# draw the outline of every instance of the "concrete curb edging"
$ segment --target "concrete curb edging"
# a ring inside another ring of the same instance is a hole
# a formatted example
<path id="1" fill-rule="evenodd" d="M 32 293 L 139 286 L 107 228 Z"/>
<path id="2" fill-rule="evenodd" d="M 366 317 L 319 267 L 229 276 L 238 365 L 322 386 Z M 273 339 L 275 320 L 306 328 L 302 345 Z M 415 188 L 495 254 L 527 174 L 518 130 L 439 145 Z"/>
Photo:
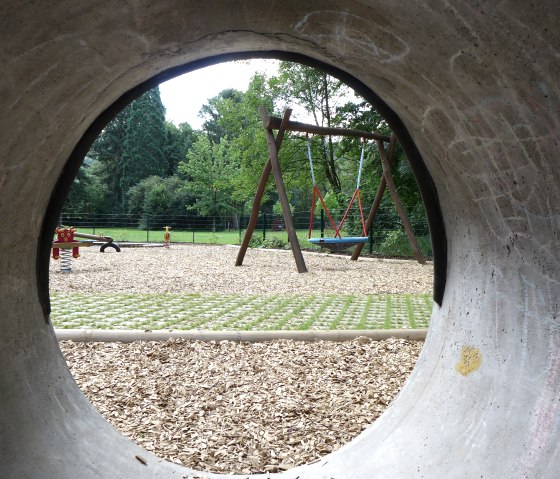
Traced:
<path id="1" fill-rule="evenodd" d="M 392 338 L 412 340 L 425 340 L 428 329 L 400 329 L 364 330 L 294 331 L 290 330 L 282 331 L 219 331 L 197 330 L 182 331 L 176 330 L 143 331 L 131 330 L 103 330 L 81 329 L 55 329 L 55 333 L 59 341 L 66 340 L 78 342 L 120 342 L 127 343 L 137 341 L 165 341 L 171 339 L 179 339 L 208 341 L 260 342 L 278 340 L 290 340 L 311 342 L 316 341 L 350 341 L 362 336 L 378 341 Z"/>

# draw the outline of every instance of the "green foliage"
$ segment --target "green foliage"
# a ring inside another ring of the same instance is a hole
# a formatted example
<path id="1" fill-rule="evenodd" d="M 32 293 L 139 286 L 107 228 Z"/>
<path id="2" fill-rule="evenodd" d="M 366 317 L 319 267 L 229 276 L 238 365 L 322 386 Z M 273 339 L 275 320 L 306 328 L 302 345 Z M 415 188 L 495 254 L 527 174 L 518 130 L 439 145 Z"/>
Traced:
<path id="1" fill-rule="evenodd" d="M 286 247 L 289 243 L 285 240 L 276 236 L 267 236 L 261 243 L 261 247 L 265 248 L 276 249 L 285 249 Z"/>
<path id="2" fill-rule="evenodd" d="M 218 143 L 227 140 L 222 146 L 230 164 L 235 165 L 231 178 L 232 195 L 231 199 L 236 207 L 241 209 L 244 204 L 252 200 L 263 167 L 268 155 L 268 148 L 261 121 L 258 111 L 259 106 L 264 105 L 271 112 L 273 105 L 273 99 L 271 95 L 267 77 L 257 73 L 251 80 L 245 93 L 234 91 L 222 92 L 219 96 L 209 100 L 209 104 L 202 108 L 201 114 L 209 119 L 204 124 L 210 126 L 208 136 L 213 143 Z"/>
<path id="3" fill-rule="evenodd" d="M 323 197 L 326 207 L 332 212 L 337 212 L 343 210 L 344 208 L 339 195 L 333 191 L 328 191 Z M 318 200 L 316 204 L 316 213 L 320 215 L 320 211 L 324 208 L 320 200 Z"/>
<path id="4" fill-rule="evenodd" d="M 131 107 L 129 104 L 110 122 L 106 126 L 97 138 L 90 149 L 87 156 L 98 162 L 97 175 L 101 184 L 106 185 L 109 208 L 107 212 L 121 212 L 122 198 L 123 193 L 121 187 L 120 180 L 122 173 L 122 166 L 121 161 L 126 134 L 126 129 Z M 106 212 L 101 210 L 97 210 L 97 212 Z"/>
<path id="5" fill-rule="evenodd" d="M 188 151 L 200 133 L 194 131 L 188 123 L 182 123 L 178 126 L 176 126 L 170 122 L 165 122 L 166 138 L 164 149 L 165 160 L 168 166 L 166 173 L 167 176 L 172 176 L 177 173 L 177 167 L 180 161 L 184 160 Z"/>
<path id="6" fill-rule="evenodd" d="M 203 129 L 206 133 L 211 143 L 218 144 L 222 138 L 231 139 L 234 135 L 243 125 L 237 122 L 233 123 L 227 121 L 232 117 L 226 113 L 229 111 L 235 111 L 238 104 L 242 101 L 243 93 L 235 89 L 225 89 L 216 96 L 208 100 L 206 104 L 202 106 L 199 115 L 204 118 Z"/>
<path id="7" fill-rule="evenodd" d="M 255 232 L 252 236 L 249 243 L 249 247 L 253 248 L 257 248 L 259 247 L 263 248 L 276 249 L 284 249 L 289 248 L 289 243 L 286 239 L 271 235 L 263 239 L 259 233 Z M 245 231 L 243 231 L 243 236 L 245 235 Z"/>
<path id="8" fill-rule="evenodd" d="M 280 116 L 286 107 L 294 107 L 296 113 L 303 110 L 306 117 L 293 119 L 323 126 L 345 127 L 391 134 L 387 122 L 365 101 L 352 95 L 351 90 L 336 79 L 324 73 L 301 65 L 281 61 L 278 75 L 255 74 L 244 92 L 230 88 L 209 99 L 199 113 L 204 119 L 203 132 L 196 132 L 187 124 L 175 125 L 164 120 L 164 110 L 157 88 L 140 97 L 129 105 L 106 126 L 88 153 L 92 160 L 80 169 L 64 211 L 107 213 L 131 212 L 141 215 L 173 215 L 193 211 L 200 216 L 231 216 L 235 228 L 237 215 L 246 213 L 268 155 L 268 146 L 258 109 L 262 104 L 271 115 Z M 310 141 L 317 183 L 324 195 L 329 209 L 335 213 L 335 220 L 340 220 L 338 212 L 344 210 L 356 186 L 361 146 L 359 139 L 351 138 L 313 136 Z M 283 178 L 294 211 L 309 210 L 312 188 L 307 155 L 307 143 L 302 134 L 286 133 L 279 156 Z M 402 202 L 419 237 L 428 235 L 424 209 L 412 170 L 403 151 L 398 147 L 392 171 Z M 368 213 L 382 176 L 382 168 L 377 147 L 371 142 L 365 147 L 365 161 L 361 186 L 364 209 Z M 382 201 L 383 218 L 377 218 L 374 229 L 396 229 L 401 224 L 387 192 Z M 263 201 L 264 210 L 281 214 L 275 183 L 269 180 Z M 357 208 L 345 223 L 345 232 L 352 234 L 362 233 Z M 398 246 L 398 238 L 389 237 L 387 246 Z M 317 203 L 318 215 L 322 207 Z"/>
<path id="9" fill-rule="evenodd" d="M 412 250 L 409 243 L 405 232 L 401 230 L 393 230 L 387 234 L 385 239 L 381 245 L 379 249 L 380 253 L 391 256 L 397 256 L 408 257 L 412 256 Z"/>
<path id="10" fill-rule="evenodd" d="M 187 162 L 179 162 L 178 169 L 188 180 L 184 188 L 194 199 L 194 203 L 189 208 L 202 215 L 215 217 L 224 214 L 230 214 L 234 211 L 231 200 L 232 192 L 232 177 L 235 170 L 235 164 L 231 162 L 228 154 L 228 141 L 223 137 L 218 144 L 212 143 L 207 136 L 200 136 L 195 142 L 187 155 Z M 214 224 L 213 231 L 216 229 Z"/>
<path id="11" fill-rule="evenodd" d="M 277 216 L 279 216 L 283 215 L 283 211 L 282 208 L 281 203 L 279 200 L 275 202 L 272 208 L 272 213 Z M 290 204 L 290 210 L 293 214 L 295 210 L 295 209 L 293 205 Z"/>
<path id="12" fill-rule="evenodd" d="M 165 110 L 159 96 L 159 88 L 155 88 L 141 96 L 126 107 L 106 126 L 93 144 L 88 154 L 94 161 L 95 168 L 91 170 L 98 180 L 97 187 L 102 188 L 106 199 L 103 203 L 95 202 L 95 211 L 99 213 L 114 213 L 126 211 L 129 190 L 145 178 L 156 175 L 162 177 L 171 176 L 175 173 L 178 162 L 184 157 L 197 135 L 188 124 L 182 124 L 178 127 L 164 121 Z M 83 186 L 75 185 L 74 189 L 79 190 Z"/>
<path id="13" fill-rule="evenodd" d="M 85 213 L 101 211 L 110 206 L 110 197 L 107 184 L 103 182 L 101 175 L 99 174 L 100 168 L 100 164 L 90 158 L 86 158 L 79 171 L 74 181 L 65 205 L 65 212 L 70 213 Z"/>
<path id="14" fill-rule="evenodd" d="M 249 241 L 249 247 L 253 248 L 258 247 L 262 245 L 263 240 L 261 235 L 254 232 Z M 245 229 L 242 233 L 242 237 L 244 237 L 246 233 Z"/>
<path id="15" fill-rule="evenodd" d="M 158 220 L 152 217 L 159 216 L 164 218 L 176 215 L 181 215 L 187 213 L 187 205 L 191 200 L 187 192 L 184 188 L 184 183 L 179 177 L 175 176 L 164 178 L 156 176 L 151 176 L 141 181 L 128 191 L 127 204 L 129 213 L 140 215 L 141 219 L 139 227 L 146 228 L 148 221 L 148 216 L 150 216 L 150 226 L 158 228 L 165 225 L 176 226 L 165 219 Z"/>
<path id="16" fill-rule="evenodd" d="M 433 256 L 432 247 L 431 237 L 429 236 L 419 236 L 417 238 L 421 252 L 426 257 L 431 257 Z"/>
<path id="17" fill-rule="evenodd" d="M 164 176 L 168 170 L 168 166 L 164 160 L 164 149 L 166 144 L 165 111 L 159 93 L 159 88 L 154 88 L 132 103 L 127 123 L 125 140 L 121 163 L 123 168 L 120 183 L 122 190 L 126 192 L 133 186 L 143 179 L 153 175 Z M 125 206 L 125 198 L 123 198 L 122 208 Z"/>
<path id="18" fill-rule="evenodd" d="M 379 253 L 387 256 L 406 257 L 413 257 L 412 249 L 405 232 L 402 230 L 393 230 L 388 232 L 381 244 L 378 250 Z M 432 257 L 432 251 L 431 238 L 428 236 L 417 236 L 417 240 L 421 251 L 424 256 L 428 257 Z"/>
<path id="19" fill-rule="evenodd" d="M 340 118 L 335 115 L 337 106 L 350 94 L 350 89 L 340 81 L 319 70 L 299 64 L 288 62 L 281 62 L 276 88 L 283 92 L 283 97 L 287 105 L 294 102 L 303 108 L 317 126 L 323 126 L 332 127 L 340 125 Z M 339 194 L 342 190 L 342 185 L 335 154 L 335 146 L 332 136 L 320 137 L 314 141 L 314 154 L 317 166 L 316 174 L 322 174 L 328 184 L 328 189 L 332 190 Z"/>

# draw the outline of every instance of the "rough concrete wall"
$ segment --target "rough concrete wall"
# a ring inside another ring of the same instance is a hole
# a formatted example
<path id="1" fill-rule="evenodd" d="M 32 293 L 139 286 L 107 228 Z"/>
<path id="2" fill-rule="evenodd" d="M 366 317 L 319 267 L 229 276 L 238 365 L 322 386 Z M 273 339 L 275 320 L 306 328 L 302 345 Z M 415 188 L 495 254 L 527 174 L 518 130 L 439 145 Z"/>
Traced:
<path id="1" fill-rule="evenodd" d="M 159 461 L 115 433 L 83 399 L 66 370 L 50 328 L 44 320 L 37 287 L 37 243 L 51 195 L 73 149 L 98 116 L 128 90 L 173 67 L 228 52 L 277 50 L 301 53 L 344 70 L 378 93 L 402 120 L 421 153 L 437 187 L 448 238 L 447 287 L 441 308 L 435 308 L 429 337 L 414 375 L 391 409 L 357 440 L 318 464 L 287 473 L 285 477 L 556 477 L 560 466 L 560 364 L 558 234 L 560 217 L 558 151 L 559 121 L 559 8 L 554 2 L 481 4 L 439 2 L 335 1 L 114 1 L 100 2 L 29 2 L 19 5 L 0 4 L 0 60 L 4 68 L 0 83 L 0 208 L 0 464 L 6 477 L 182 477 L 180 468 Z M 148 467 L 137 462 L 136 453 L 149 458 Z"/>

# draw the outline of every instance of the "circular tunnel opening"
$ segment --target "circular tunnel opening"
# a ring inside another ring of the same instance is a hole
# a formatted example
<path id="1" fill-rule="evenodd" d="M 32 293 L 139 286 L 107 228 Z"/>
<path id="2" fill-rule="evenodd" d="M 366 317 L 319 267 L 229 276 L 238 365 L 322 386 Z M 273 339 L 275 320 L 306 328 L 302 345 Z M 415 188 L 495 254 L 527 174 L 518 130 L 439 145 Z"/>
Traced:
<path id="1" fill-rule="evenodd" d="M 374 93 L 367 89 L 360 83 L 355 80 L 349 80 L 348 76 L 329 68 L 327 73 L 331 74 L 336 73 L 345 78 L 339 78 L 346 82 L 350 82 L 349 86 L 352 87 L 373 105 L 372 99 L 377 103 L 373 106 L 384 108 L 384 114 L 389 113 L 389 118 L 384 117 L 394 131 L 399 131 L 399 142 L 403 137 L 402 147 L 406 152 L 413 169 L 422 193 L 430 228 L 432 242 L 434 265 L 445 264 L 445 237 L 435 190 L 433 184 L 417 151 L 398 120 L 388 109 Z M 76 160 L 80 164 L 85 155 L 82 151 L 87 150 L 105 124 L 121 110 L 124 102 L 128 102 L 139 96 L 152 86 L 156 80 L 152 79 L 125 95 L 100 117 L 84 137 L 74 151 L 70 160 L 69 165 L 60 181 L 51 203 L 47 217 L 60 218 L 60 211 L 53 213 L 52 208 L 63 203 L 65 197 L 62 192 L 68 190 L 71 180 L 69 171 L 76 168 Z M 445 276 L 441 276 L 445 269 L 434 267 L 434 290 L 433 295 L 435 300 L 441 303 L 445 281 Z M 398 382 L 410 372 L 411 364 L 407 363 L 400 369 L 396 362 L 399 356 L 393 355 L 393 359 L 387 362 L 387 366 L 399 379 L 394 380 Z M 372 348 L 372 344 L 366 345 L 366 343 L 355 343 L 349 348 L 360 351 L 367 357 L 379 355 L 379 350 Z M 288 55 L 275 53 L 266 54 L 266 58 L 288 58 L 291 62 L 296 59 L 300 62 L 317 68 L 317 63 L 308 59 L 304 63 L 298 55 Z M 390 342 L 381 346 L 385 354 L 391 354 L 405 343 L 397 341 L 396 343 Z M 142 362 L 141 357 L 156 358 L 159 354 L 164 356 L 168 353 L 140 352 L 142 348 L 138 347 L 136 350 L 140 366 Z M 228 55 L 227 58 L 220 57 L 207 60 L 207 62 L 216 63 L 234 58 L 247 58 L 248 53 L 238 55 Z M 84 354 L 90 349 L 86 346 L 74 355 L 74 361 L 87 363 Z M 291 462 L 286 460 L 280 463 L 280 467 L 272 470 L 276 471 L 293 466 Z M 172 71 L 177 75 L 184 71 L 193 69 L 192 64 Z M 342 358 L 347 353 L 348 347 L 341 346 L 338 353 Z M 388 403 L 392 398 L 391 393 L 383 395 L 383 401 Z M 322 454 L 332 451 L 331 445 L 323 446 Z M 157 82 L 172 75 L 168 73 L 157 77 Z M 358 427 L 360 431 L 369 422 L 365 419 Z M 44 278 L 44 273 L 39 265 L 39 278 Z M 418 354 L 419 350 L 413 347 L 412 357 Z M 93 385 L 94 389 L 99 387 L 99 382 Z M 106 415 L 111 416 L 110 411 L 105 411 Z M 49 235 L 49 249 L 52 235 Z M 75 374 L 81 375 L 75 368 Z M 297 427 L 291 433 L 296 434 Z M 257 469 L 253 472 L 265 472 Z M 197 346 L 198 350 L 202 350 L 201 346 Z M 426 197 L 432 202 L 427 203 Z M 245 470 L 236 472 L 251 472 Z M 115 350 L 114 346 L 108 348 Z M 251 53 L 250 58 L 255 57 Z M 300 464 L 296 460 L 296 466 Z M 348 428 L 354 429 L 353 425 Z M 204 407 L 200 410 L 204 412 Z M 88 382 L 92 385 L 92 381 Z"/>

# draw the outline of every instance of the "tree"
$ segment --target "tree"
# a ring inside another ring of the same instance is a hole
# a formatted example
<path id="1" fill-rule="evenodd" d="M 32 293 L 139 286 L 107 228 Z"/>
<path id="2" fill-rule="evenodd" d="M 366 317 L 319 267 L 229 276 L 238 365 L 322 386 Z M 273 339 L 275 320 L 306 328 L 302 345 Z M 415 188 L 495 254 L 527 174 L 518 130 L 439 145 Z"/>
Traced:
<path id="1" fill-rule="evenodd" d="M 77 213 L 102 212 L 107 210 L 109 206 L 109 200 L 108 187 L 101 179 L 99 162 L 87 157 L 86 157 L 73 183 L 65 204 L 65 213 Z"/>
<path id="2" fill-rule="evenodd" d="M 210 99 L 202 107 L 199 113 L 200 117 L 204 118 L 203 129 L 206 133 L 211 143 L 218 144 L 222 138 L 231 139 L 235 131 L 238 131 L 238 126 L 227 122 L 227 118 L 226 111 L 234 109 L 242 101 L 243 93 L 235 89 L 227 89 L 222 91 L 216 96 Z"/>
<path id="3" fill-rule="evenodd" d="M 165 110 L 160 98 L 159 87 L 155 87 L 140 97 L 131 104 L 130 111 L 127 121 L 125 140 L 122 154 L 120 184 L 122 194 L 121 209 L 125 209 L 126 199 L 126 192 L 133 186 L 143 179 L 153 175 L 162 176 L 167 173 L 168 165 L 165 161 L 164 151 L 166 143 L 165 116 Z"/>
<path id="4" fill-rule="evenodd" d="M 335 114 L 337 106 L 350 94 L 351 90 L 340 81 L 319 70 L 299 64 L 288 62 L 280 62 L 279 76 L 274 86 L 281 91 L 287 106 L 293 101 L 304 108 L 308 115 L 312 117 L 317 126 L 333 127 L 340 125 L 340 120 Z M 318 163 L 321 167 L 324 175 L 329 184 L 329 189 L 333 190 L 334 194 L 339 195 L 343 189 L 335 158 L 335 147 L 332 136 L 327 137 L 320 137 L 319 141 L 315 143 Z"/>
<path id="5" fill-rule="evenodd" d="M 268 110 L 272 112 L 274 105 L 273 90 L 266 75 L 257 72 L 251 79 L 247 89 L 244 93 L 233 90 L 226 90 L 220 93 L 217 97 L 211 98 L 201 111 L 208 119 L 204 125 L 209 130 L 208 137 L 213 144 L 220 144 L 225 151 L 232 173 L 232 196 L 230 200 L 231 206 L 238 211 L 242 211 L 246 203 L 252 200 L 263 167 L 267 158 L 267 144 L 258 110 L 260 105 L 265 105 Z M 236 213 L 234 213 L 234 225 L 236 221 Z"/>
<path id="6" fill-rule="evenodd" d="M 207 136 L 200 136 L 187 154 L 187 162 L 179 162 L 178 171 L 188 178 L 185 188 L 194 198 L 194 204 L 189 208 L 203 215 L 213 217 L 212 231 L 216 230 L 216 217 L 225 213 L 229 215 L 233 212 L 231 197 L 232 193 L 232 178 L 235 167 L 227 156 L 228 146 L 227 141 L 223 137 L 219 144 L 212 143 Z"/>
<path id="7" fill-rule="evenodd" d="M 126 129 L 131 106 L 128 105 L 110 122 L 106 126 L 94 142 L 86 157 L 90 157 L 97 162 L 95 171 L 100 185 L 106 186 L 107 202 L 107 211 L 96 211 L 99 212 L 111 212 L 120 211 L 122 193 L 120 180 L 122 173 L 122 166 L 121 162 L 123 154 L 123 149 L 126 136 Z"/>
<path id="8" fill-rule="evenodd" d="M 141 96 L 128 105 L 105 127 L 90 149 L 88 155 L 99 163 L 96 169 L 101 184 L 107 185 L 108 205 L 108 212 L 121 212 L 126 210 L 127 191 L 142 179 L 152 175 L 164 176 L 169 172 L 170 166 L 165 154 L 170 154 L 171 162 L 177 161 L 176 155 L 181 153 L 181 147 L 174 145 L 175 141 L 187 143 L 190 127 L 186 127 L 176 137 L 166 131 L 164 118 L 165 110 L 160 98 L 159 88 L 155 88 Z"/>
<path id="9" fill-rule="evenodd" d="M 175 216 L 184 215 L 188 210 L 188 205 L 193 203 L 188 191 L 184 187 L 184 180 L 175 174 L 175 176 L 164 178 L 152 176 L 142 180 L 128 191 L 127 197 L 128 213 L 140 216 L 140 226 L 146 227 L 148 221 L 148 217 L 151 217 L 150 224 L 155 227 L 159 227 L 167 225 L 171 226 L 175 226 L 172 219 Z"/>
<path id="10" fill-rule="evenodd" d="M 398 193 L 412 223 L 419 234 L 428 235 L 428 230 L 424 205 L 410 163 L 401 147 L 397 144 L 392 170 L 393 179 L 398 187 Z M 347 127 L 366 131 L 378 131 L 383 134 L 390 135 L 391 131 L 385 119 L 364 100 L 356 102 L 348 102 L 338 109 L 337 114 L 342 118 L 344 123 Z M 374 143 L 366 148 L 366 163 L 364 171 L 369 173 L 362 176 L 362 182 L 364 194 L 364 205 L 371 204 L 382 177 L 382 168 L 379 153 Z M 389 193 L 386 191 L 381 204 L 381 210 L 385 213 L 379 217 L 378 224 L 387 229 L 399 228 L 400 221 Z M 347 155 L 354 147 L 352 139 L 346 138 L 341 141 L 341 149 Z"/>
<path id="11" fill-rule="evenodd" d="M 178 126 L 176 126 L 170 122 L 165 122 L 166 138 L 164 149 L 164 154 L 167 165 L 167 169 L 166 176 L 172 176 L 177 173 L 177 167 L 180 161 L 184 160 L 188 151 L 200 133 L 194 131 L 188 123 L 182 123 Z"/>

